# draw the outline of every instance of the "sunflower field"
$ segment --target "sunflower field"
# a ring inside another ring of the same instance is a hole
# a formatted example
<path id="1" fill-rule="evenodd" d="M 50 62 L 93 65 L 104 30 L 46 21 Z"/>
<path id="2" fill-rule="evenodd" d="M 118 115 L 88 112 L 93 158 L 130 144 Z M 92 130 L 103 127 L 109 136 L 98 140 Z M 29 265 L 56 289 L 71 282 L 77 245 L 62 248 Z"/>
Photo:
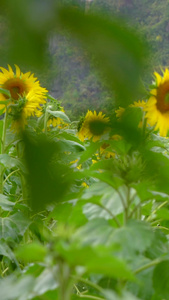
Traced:
<path id="1" fill-rule="evenodd" d="M 44 5 L 38 1 L 23 2 L 16 0 L 15 4 L 8 0 L 8 18 L 14 25 L 10 32 L 11 53 L 8 49 L 0 71 L 0 300 L 77 300 L 81 298 L 87 300 L 169 300 L 169 110 L 169 69 L 165 68 L 152 74 L 152 81 L 147 87 L 143 83 L 148 57 L 148 45 L 135 30 L 124 25 L 122 20 L 112 20 L 99 13 L 87 13 L 75 4 L 60 3 L 56 5 L 55 1 L 42 1 Z M 65 111 L 63 103 L 51 96 L 50 91 L 42 84 L 29 67 L 24 72 L 21 67 L 25 60 L 24 71 L 27 64 L 38 67 L 44 63 L 43 59 L 46 49 L 45 42 L 40 32 L 46 37 L 52 26 L 78 40 L 99 73 L 100 77 L 106 88 L 114 92 L 114 109 L 103 111 L 87 110 L 85 115 L 77 120 L 72 121 Z M 17 26 L 16 20 L 22 21 L 22 26 Z M 25 44 L 23 40 L 23 31 L 25 35 Z M 32 6 L 35 12 L 32 16 Z"/>

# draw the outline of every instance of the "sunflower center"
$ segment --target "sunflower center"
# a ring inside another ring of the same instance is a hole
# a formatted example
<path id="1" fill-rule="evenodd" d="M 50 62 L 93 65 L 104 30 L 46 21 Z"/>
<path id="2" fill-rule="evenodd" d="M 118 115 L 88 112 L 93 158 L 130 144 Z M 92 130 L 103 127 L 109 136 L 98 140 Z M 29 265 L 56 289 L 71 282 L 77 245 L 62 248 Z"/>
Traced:
<path id="1" fill-rule="evenodd" d="M 12 78 L 8 80 L 4 83 L 3 88 L 9 90 L 12 98 L 15 100 L 18 100 L 19 98 L 19 96 L 23 96 L 24 93 L 27 93 L 27 89 L 25 83 L 19 78 Z"/>
<path id="2" fill-rule="evenodd" d="M 161 113 L 165 113 L 165 112 L 169 111 L 169 81 L 167 81 L 165 82 L 159 86 L 157 90 L 157 95 L 156 97 L 157 101 L 157 105 L 156 103 L 157 108 Z"/>
<path id="3" fill-rule="evenodd" d="M 98 136 L 102 135 L 104 133 L 106 126 L 106 124 L 102 122 L 96 120 L 92 122 L 90 122 L 89 126 L 90 130 L 93 135 Z"/>

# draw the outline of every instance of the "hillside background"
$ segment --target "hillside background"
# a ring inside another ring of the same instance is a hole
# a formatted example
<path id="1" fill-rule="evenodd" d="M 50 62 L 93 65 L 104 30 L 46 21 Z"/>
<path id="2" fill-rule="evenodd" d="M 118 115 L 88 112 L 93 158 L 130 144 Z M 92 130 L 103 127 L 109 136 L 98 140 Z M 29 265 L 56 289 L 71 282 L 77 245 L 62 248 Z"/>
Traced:
<path id="1" fill-rule="evenodd" d="M 114 106 L 113 102 L 114 95 L 106 89 L 92 65 L 92 61 L 87 60 L 87 54 L 80 46 L 77 41 L 73 40 L 68 31 L 65 35 L 56 32 L 50 34 L 49 41 L 48 66 L 44 74 L 37 74 L 43 85 L 47 87 L 51 95 L 60 100 L 71 120 L 75 120 L 81 115 L 85 114 L 88 109 L 93 110 L 111 111 Z M 84 13 L 100 12 L 106 16 L 113 19 L 118 17 L 130 27 L 136 29 L 142 37 L 147 39 L 149 45 L 147 45 L 150 55 L 146 58 L 145 75 L 142 79 L 143 83 L 146 88 L 151 84 L 153 70 L 160 71 L 162 67 L 169 66 L 169 0 L 80 0 L 75 1 L 70 0 L 61 0 L 66 4 L 72 4 L 77 7 L 80 6 Z M 3 36 L 3 26 L 1 26 L 1 36 Z M 138 95 L 138 99 L 143 96 Z"/>

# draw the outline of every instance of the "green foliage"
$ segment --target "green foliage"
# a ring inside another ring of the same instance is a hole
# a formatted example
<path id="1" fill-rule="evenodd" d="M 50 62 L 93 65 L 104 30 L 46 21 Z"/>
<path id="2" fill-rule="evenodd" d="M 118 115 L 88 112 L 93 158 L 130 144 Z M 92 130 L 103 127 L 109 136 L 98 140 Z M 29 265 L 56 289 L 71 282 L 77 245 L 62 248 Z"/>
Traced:
<path id="1" fill-rule="evenodd" d="M 137 34 L 117 21 L 111 20 L 100 14 L 87 14 L 80 10 L 78 4 L 71 1 L 72 7 L 64 6 L 68 1 L 60 1 L 60 7 L 56 6 L 55 1 L 33 1 L 27 2 L 18 0 L 15 4 L 9 0 L 4 6 L 9 5 L 8 11 L 9 25 L 18 19 L 24 26 L 15 25 L 11 32 L 10 42 L 12 52 L 8 52 L 9 57 L 15 57 L 16 61 L 22 60 L 37 66 L 44 63 L 43 59 L 46 49 L 45 42 L 50 31 L 56 25 L 59 31 L 63 29 L 69 31 L 69 35 L 81 41 L 85 50 L 98 69 L 105 84 L 115 91 L 116 96 L 115 103 L 121 103 L 125 109 L 119 118 L 115 114 L 110 112 L 110 120 L 108 124 L 108 131 L 95 142 L 87 136 L 87 127 L 83 142 L 78 134 L 78 122 L 71 122 L 70 118 L 63 112 L 57 100 L 48 95 L 48 102 L 43 107 L 38 116 L 33 112 L 31 117 L 26 119 L 24 130 L 20 128 L 15 133 L 11 127 L 15 124 L 9 105 L 20 105 L 11 98 L 2 101 L 8 106 L 0 123 L 1 150 L 0 157 L 0 300 L 68 300 L 72 299 L 119 300 L 156 300 L 168 299 L 169 267 L 169 244 L 168 236 L 169 226 L 168 177 L 169 171 L 168 138 L 163 138 L 151 127 L 147 125 L 144 110 L 139 106 L 127 106 L 139 92 L 139 78 L 144 67 L 143 53 L 147 53 L 145 44 L 141 42 Z M 116 7 L 125 11 L 136 3 L 132 1 L 119 1 Z M 20 42 L 23 31 L 25 35 L 26 43 Z M 1 89 L 2 94 L 9 98 L 9 93 Z M 17 39 L 13 38 L 18 30 Z M 109 0 L 105 5 L 109 8 Z M 18 79 L 16 74 L 14 80 Z"/>

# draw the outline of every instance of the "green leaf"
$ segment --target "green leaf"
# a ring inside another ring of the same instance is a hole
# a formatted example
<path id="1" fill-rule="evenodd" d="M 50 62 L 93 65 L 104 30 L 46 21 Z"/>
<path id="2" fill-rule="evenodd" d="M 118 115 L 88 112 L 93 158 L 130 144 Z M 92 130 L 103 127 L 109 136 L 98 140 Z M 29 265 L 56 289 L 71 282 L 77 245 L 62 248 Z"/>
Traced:
<path id="1" fill-rule="evenodd" d="M 8 200 L 8 197 L 2 194 L 0 194 L 0 206 L 3 210 L 8 211 L 12 211 L 13 209 L 13 205 L 14 207 L 15 203 Z"/>
<path id="2" fill-rule="evenodd" d="M 83 142 L 79 140 L 80 139 L 76 136 L 74 130 L 73 133 L 70 133 L 66 131 L 62 132 L 59 132 L 57 135 L 58 138 L 65 139 L 71 141 L 73 141 L 79 144 L 83 145 Z"/>
<path id="3" fill-rule="evenodd" d="M 85 14 L 79 10 L 68 7 L 59 9 L 58 24 L 63 26 L 63 29 L 68 29 L 72 36 L 75 36 L 90 53 L 90 57 L 95 59 L 95 65 L 100 72 L 103 80 L 111 90 L 115 90 L 124 106 L 127 106 L 137 95 L 139 87 L 139 77 L 143 67 L 144 58 L 146 53 L 143 41 L 139 38 L 138 34 L 128 28 L 125 27 L 122 20 L 116 21 L 100 15 L 94 14 Z"/>
<path id="4" fill-rule="evenodd" d="M 133 280 L 134 276 L 126 265 L 124 261 L 118 258 L 113 255 L 112 248 L 104 247 L 106 246 L 101 245 L 94 247 L 87 246 L 83 247 L 79 247 L 76 243 L 71 245 L 70 246 L 64 243 L 58 243 L 55 247 L 62 257 L 68 262 L 70 266 L 84 266 L 88 274 L 93 273 L 98 274 L 102 274 L 110 276 L 114 278 L 128 279 Z"/>
<path id="5" fill-rule="evenodd" d="M 4 239 L 0 239 L 0 255 L 6 256 L 7 257 L 12 261 L 16 261 L 16 260 L 15 256 L 13 252 Z"/>
<path id="6" fill-rule="evenodd" d="M 169 192 L 168 178 L 169 170 L 169 159 L 161 153 L 159 153 L 151 151 L 145 151 L 144 150 L 143 155 L 145 162 L 145 176 L 152 181 L 153 180 L 155 184 L 156 193 L 160 192 L 168 194 Z"/>
<path id="7" fill-rule="evenodd" d="M 1 218 L 0 219 L 0 239 L 2 238 L 6 240 L 7 239 L 12 239 L 15 241 L 19 242 L 21 236 L 23 236 L 30 223 L 30 221 L 20 212 L 18 212 L 13 215 L 9 217 Z"/>
<path id="8" fill-rule="evenodd" d="M 48 113 L 56 118 L 61 118 L 64 122 L 69 123 L 70 123 L 70 119 L 68 117 L 64 112 L 60 111 L 54 111 L 47 109 L 47 111 Z"/>
<path id="9" fill-rule="evenodd" d="M 158 295 L 164 298 L 168 299 L 169 291 L 169 260 L 167 260 L 160 263 L 155 267 L 153 275 L 153 285 L 154 289 Z"/>
<path id="10" fill-rule="evenodd" d="M 129 259 L 133 258 L 139 254 L 139 253 L 143 253 L 150 246 L 152 242 L 154 237 L 154 233 L 150 226 L 150 225 L 145 222 L 136 220 L 129 220 L 126 226 L 122 228 L 118 229 L 115 230 L 112 236 L 112 242 L 117 243 L 121 246 L 122 250 L 121 255 L 127 259 L 129 258 Z M 134 258 L 133 261 L 134 263 Z"/>
<path id="11" fill-rule="evenodd" d="M 92 155 L 96 153 L 97 149 L 99 149 L 101 144 L 100 142 L 90 142 L 90 143 L 87 147 L 86 145 L 86 149 L 85 152 L 83 152 L 80 158 L 79 164 L 83 163 L 84 162 L 90 158 L 92 157 Z"/>
<path id="12" fill-rule="evenodd" d="M 2 300 L 12 300 L 21 299 L 26 300 L 29 298 L 27 298 L 34 284 L 34 277 L 30 276 L 25 276 L 17 280 L 17 278 L 13 275 L 14 276 L 9 276 L 4 279 L 0 281 L 1 299 Z"/>
<path id="13" fill-rule="evenodd" d="M 162 208 L 158 210 L 157 209 L 156 216 L 157 214 L 157 218 L 164 220 L 169 220 L 169 210 L 166 208 Z"/>
<path id="14" fill-rule="evenodd" d="M 86 223 L 85 225 L 78 229 L 74 235 L 74 238 L 77 239 L 81 240 L 82 244 L 82 245 L 86 246 L 87 245 L 95 246 L 100 245 L 106 245 L 108 246 L 111 239 L 110 239 L 113 232 L 113 228 L 109 225 L 107 220 L 99 218 L 100 219 L 93 219 Z"/>
<path id="15" fill-rule="evenodd" d="M 35 296 L 42 295 L 48 291 L 51 291 L 56 289 L 57 287 L 58 289 L 57 271 L 56 267 L 45 268 L 42 264 L 37 264 L 33 265 L 30 265 L 26 272 L 25 272 L 27 276 L 30 275 L 34 277 L 34 283 L 32 287 L 31 292 L 29 292 L 29 297 L 23 300 L 27 300 L 29 298 L 31 299 L 35 297 Z"/>
<path id="16" fill-rule="evenodd" d="M 99 179 L 99 180 L 108 184 L 114 188 L 117 189 L 124 184 L 124 180 L 121 178 L 117 176 L 113 175 L 112 171 L 104 171 L 102 172 L 91 172 L 90 175 L 95 178 Z"/>
<path id="17" fill-rule="evenodd" d="M 47 251 L 45 247 L 39 243 L 36 243 L 34 242 L 30 244 L 26 244 L 19 247 L 15 252 L 17 258 L 25 262 L 29 262 L 42 261 L 40 262 L 44 261 L 44 259 L 46 255 Z"/>
<path id="18" fill-rule="evenodd" d="M 56 268 L 54 269 L 51 268 L 49 269 L 39 265 L 31 265 L 19 276 L 15 273 L 11 276 L 9 276 L 0 281 L 1 299 L 2 300 L 24 300 L 33 299 L 37 296 L 44 295 L 47 291 L 54 290 L 58 287 L 58 283 L 56 279 L 53 274 L 56 273 Z"/>
<path id="19" fill-rule="evenodd" d="M 25 156 L 26 166 L 28 171 L 27 182 L 31 196 L 29 199 L 29 203 L 33 210 L 37 211 L 42 210 L 51 203 L 56 203 L 62 201 L 65 195 L 68 191 L 71 185 L 73 180 L 72 175 L 72 171 L 69 166 L 59 160 L 59 156 L 61 148 L 59 141 L 55 142 L 47 138 L 46 134 L 41 134 L 32 136 L 27 133 L 26 132 L 23 139 L 25 146 Z"/>
<path id="20" fill-rule="evenodd" d="M 59 142 L 60 150 L 64 152 L 69 152 L 67 151 L 74 152 L 80 152 L 85 150 L 85 147 L 82 145 L 74 141 L 62 140 L 60 141 Z"/>
<path id="21" fill-rule="evenodd" d="M 9 168 L 10 169 L 16 167 L 20 168 L 21 170 L 25 171 L 24 165 L 23 164 L 21 160 L 17 158 L 11 157 L 7 154 L 0 154 L 0 164 L 2 164 L 5 168 Z"/>
<path id="22" fill-rule="evenodd" d="M 8 20 L 8 29 L 10 36 L 7 55 L 8 62 L 15 62 L 18 64 L 26 64 L 29 68 L 31 64 L 32 65 L 37 68 L 37 67 L 41 68 L 47 65 L 46 52 L 47 48 L 46 37 L 47 39 L 48 30 L 51 30 L 52 23 L 54 20 L 55 15 L 54 13 L 56 4 L 52 1 L 44 1 L 42 6 L 40 1 L 35 2 L 31 0 L 30 1 L 22 0 L 24 1 L 16 0 L 15 3 L 7 0 L 8 14 L 7 12 Z M 19 25 L 22 24 L 22 26 Z"/>
<path id="23" fill-rule="evenodd" d="M 119 194 L 116 192 L 117 191 L 107 184 L 103 182 L 99 182 L 92 184 L 89 188 L 84 191 L 84 193 L 81 198 L 88 202 L 86 205 L 84 205 L 83 211 L 86 216 L 88 219 L 99 218 L 112 219 L 112 215 L 110 214 L 116 215 L 120 214 L 123 210 L 123 206 L 120 199 Z"/>
<path id="24" fill-rule="evenodd" d="M 139 298 L 138 298 L 129 292 L 124 290 L 120 292 L 120 295 L 111 290 L 104 290 L 103 292 L 103 296 L 104 296 L 106 300 L 140 300 L 138 299 L 142 300 Z"/>
<path id="25" fill-rule="evenodd" d="M 54 209 L 49 215 L 49 221 L 51 218 L 59 222 L 65 223 L 71 225 L 75 226 L 73 227 L 78 227 L 86 223 L 87 221 L 87 219 L 83 213 L 83 209 L 84 203 L 83 201 L 77 201 L 77 203 L 60 203 L 56 204 Z"/>
<path id="26" fill-rule="evenodd" d="M 9 97 L 10 99 L 11 96 L 10 91 L 2 88 L 0 88 L 0 93 L 1 93 Z M 6 102 L 7 104 L 7 101 Z"/>

